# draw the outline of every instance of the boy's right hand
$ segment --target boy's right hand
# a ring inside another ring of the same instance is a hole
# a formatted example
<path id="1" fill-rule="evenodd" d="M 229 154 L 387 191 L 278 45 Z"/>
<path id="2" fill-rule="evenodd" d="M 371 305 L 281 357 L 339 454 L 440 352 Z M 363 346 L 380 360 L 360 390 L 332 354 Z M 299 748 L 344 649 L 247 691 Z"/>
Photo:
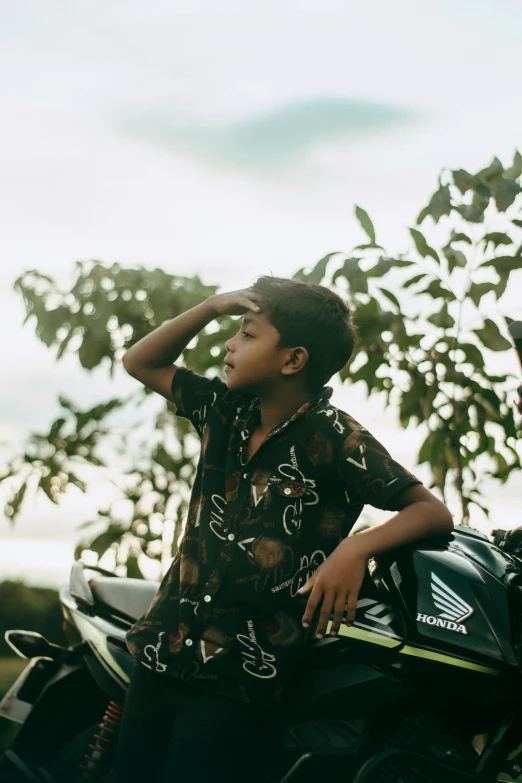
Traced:
<path id="1" fill-rule="evenodd" d="M 241 289 L 235 291 L 218 294 L 209 297 L 208 301 L 216 315 L 243 315 L 248 309 L 258 314 L 263 310 L 263 297 L 255 292 L 248 289 Z"/>

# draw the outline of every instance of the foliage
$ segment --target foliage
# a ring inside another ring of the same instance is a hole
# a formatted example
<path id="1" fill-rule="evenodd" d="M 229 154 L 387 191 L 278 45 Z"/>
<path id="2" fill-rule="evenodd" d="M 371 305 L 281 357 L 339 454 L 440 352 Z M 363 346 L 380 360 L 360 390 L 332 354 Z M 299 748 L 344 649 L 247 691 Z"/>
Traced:
<path id="1" fill-rule="evenodd" d="M 368 213 L 357 205 L 355 214 L 369 239 L 348 253 L 330 252 L 310 270 L 298 269 L 294 278 L 331 285 L 350 300 L 361 339 L 358 354 L 340 374 L 343 381 L 364 382 L 369 394 L 381 392 L 398 411 L 401 426 L 418 425 L 426 432 L 418 460 L 430 466 L 434 484 L 445 500 L 450 481 L 461 498 L 461 521 L 468 522 L 471 502 L 488 512 L 481 493 L 482 479 L 489 474 L 503 483 L 521 463 L 516 447 L 517 429 L 509 399 L 512 375 L 491 372 L 488 359 L 511 346 L 505 335 L 509 316 L 501 313 L 498 304 L 514 271 L 522 268 L 520 201 L 522 158 L 517 151 L 512 167 L 505 169 L 498 159 L 475 175 L 463 170 L 442 172 L 436 192 L 418 216 L 417 226 L 431 219 L 430 240 L 416 227 L 410 229 L 413 246 L 395 258 L 385 254 Z M 57 503 L 70 486 L 86 492 L 82 469 L 105 470 L 100 447 L 110 442 L 129 462 L 116 483 L 132 512 L 123 520 L 112 504 L 82 526 L 101 525 L 101 532 L 87 535 L 77 548 L 76 558 L 88 549 L 99 557 L 112 551 L 119 572 L 141 577 L 139 557 L 142 553 L 158 561 L 173 555 L 186 513 L 197 453 L 188 422 L 176 417 L 169 401 L 156 416 L 154 430 L 140 443 L 133 427 L 119 435 L 110 421 L 117 411 L 133 403 L 141 405 L 151 391 L 142 388 L 125 400 L 112 399 L 84 411 L 60 395 L 61 413 L 46 433 L 30 435 L 24 453 L 12 459 L 1 479 L 11 487 L 4 513 L 14 522 L 29 489 Z M 112 376 L 126 349 L 153 329 L 209 297 L 217 288 L 203 284 L 197 276 L 190 278 L 170 275 L 159 269 L 108 267 L 94 261 L 77 263 L 71 291 L 62 290 L 54 280 L 32 269 L 15 280 L 15 290 L 22 295 L 28 319 L 34 318 L 37 337 L 61 359 L 66 353 L 75 355 L 87 372 L 103 365 Z M 225 342 L 235 331 L 235 319 L 223 317 L 209 325 L 183 352 L 185 363 L 197 372 L 215 374 L 223 363 Z"/>
<path id="2" fill-rule="evenodd" d="M 514 271 L 522 269 L 521 192 L 522 157 L 517 151 L 512 166 L 506 170 L 496 157 L 488 167 L 475 174 L 462 170 L 442 172 L 438 189 L 416 219 L 418 226 L 430 217 L 432 234 L 445 237 L 437 250 L 417 227 L 409 229 L 414 247 L 395 258 L 377 254 L 376 233 L 369 215 L 358 206 L 355 213 L 370 242 L 356 246 L 351 254 L 330 253 L 311 270 L 299 269 L 297 279 L 332 285 L 348 299 L 353 308 L 361 340 L 357 358 L 341 372 L 341 378 L 366 384 L 368 393 L 383 392 L 389 404 L 396 405 L 403 428 L 415 423 L 426 431 L 417 462 L 429 464 L 434 484 L 445 500 L 448 482 L 452 480 L 460 498 L 462 522 L 469 522 L 469 503 L 476 504 L 489 516 L 481 491 L 483 478 L 491 475 L 502 483 L 521 465 L 517 447 L 517 429 L 509 393 L 515 386 L 509 373 L 494 374 L 487 366 L 489 352 L 499 353 L 513 348 L 505 335 L 512 319 L 497 306 Z M 337 266 L 331 271 L 333 258 Z"/>
<path id="3" fill-rule="evenodd" d="M 154 434 L 139 444 L 133 430 L 118 434 L 111 424 L 111 413 L 134 402 L 142 403 L 151 390 L 141 387 L 136 393 L 124 400 L 112 399 L 83 411 L 62 395 L 58 398 L 63 412 L 51 425 L 47 433 L 30 434 L 24 453 L 12 459 L 0 480 L 11 480 L 11 491 L 4 509 L 5 516 L 15 521 L 28 490 L 34 494 L 42 492 L 56 504 L 72 484 L 84 493 L 88 486 L 78 474 L 82 466 L 91 465 L 101 470 L 107 466 L 98 451 L 109 443 L 130 462 L 119 479 L 111 479 L 133 510 L 123 519 L 115 512 L 116 502 L 99 510 L 96 518 L 85 522 L 84 528 L 103 525 L 102 532 L 85 537 L 76 550 L 76 558 L 87 548 L 100 556 L 109 549 L 114 552 L 117 565 L 126 566 L 127 576 L 143 576 L 138 561 L 141 552 L 155 560 L 172 553 L 171 541 L 177 542 L 185 514 L 195 465 L 190 440 L 191 424 L 174 416 L 174 406 L 169 403 L 156 416 Z M 168 275 L 163 270 L 123 269 L 116 263 L 107 269 L 97 261 L 77 263 L 75 280 L 71 291 L 63 291 L 53 279 L 34 270 L 25 273 L 15 281 L 14 287 L 23 297 L 28 319 L 34 317 L 36 334 L 60 359 L 67 353 L 75 354 L 88 372 L 103 364 L 109 368 L 110 376 L 128 347 L 165 321 L 206 299 L 216 291 L 216 287 L 204 285 L 197 276 L 190 278 Z M 188 365 L 198 372 L 216 372 L 224 357 L 224 343 L 235 331 L 233 318 L 222 317 L 218 326 L 211 323 L 183 353 Z"/>
<path id="4" fill-rule="evenodd" d="M 4 656 L 15 656 L 14 652 L 7 644 L 4 639 L 5 631 L 11 629 L 30 629 L 43 635 L 50 641 L 57 644 L 65 644 L 65 639 L 62 629 L 63 619 L 57 591 L 53 589 L 30 586 L 18 581 L 2 581 L 0 585 L 0 658 Z"/>

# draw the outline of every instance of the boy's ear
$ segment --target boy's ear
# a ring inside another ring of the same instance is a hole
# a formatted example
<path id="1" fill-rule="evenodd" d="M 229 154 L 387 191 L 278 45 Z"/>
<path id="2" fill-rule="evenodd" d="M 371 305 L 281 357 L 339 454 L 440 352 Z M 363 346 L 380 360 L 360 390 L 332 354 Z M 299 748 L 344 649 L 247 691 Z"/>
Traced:
<path id="1" fill-rule="evenodd" d="M 291 349 L 290 357 L 286 361 L 281 370 L 283 374 L 293 374 L 303 369 L 309 361 L 309 355 L 307 350 L 304 346 L 299 346 Z"/>

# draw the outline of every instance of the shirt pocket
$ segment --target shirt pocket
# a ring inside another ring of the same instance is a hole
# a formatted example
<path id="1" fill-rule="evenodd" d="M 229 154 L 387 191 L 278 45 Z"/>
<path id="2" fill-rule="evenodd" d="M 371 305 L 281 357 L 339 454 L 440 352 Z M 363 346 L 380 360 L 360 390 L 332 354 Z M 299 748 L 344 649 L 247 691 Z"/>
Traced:
<path id="1" fill-rule="evenodd" d="M 304 497 L 310 488 L 305 482 L 286 479 L 282 479 L 277 477 L 270 477 L 268 483 L 268 489 L 273 495 L 280 496 L 287 499 Z"/>
<path id="2" fill-rule="evenodd" d="M 307 510 L 307 506 L 317 503 L 318 497 L 308 482 L 271 476 L 267 485 L 270 495 L 274 502 L 272 506 L 272 524 L 275 528 L 275 537 L 282 536 L 301 536 L 301 529 L 304 519 L 312 512 Z"/>

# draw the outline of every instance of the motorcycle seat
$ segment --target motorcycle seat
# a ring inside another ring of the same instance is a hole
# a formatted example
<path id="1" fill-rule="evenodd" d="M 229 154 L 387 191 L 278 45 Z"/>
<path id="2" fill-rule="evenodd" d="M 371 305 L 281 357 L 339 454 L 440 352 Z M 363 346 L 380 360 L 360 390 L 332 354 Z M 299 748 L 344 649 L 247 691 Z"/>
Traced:
<path id="1" fill-rule="evenodd" d="M 143 616 L 149 607 L 152 600 L 159 587 L 159 582 L 132 578 L 116 578 L 99 576 L 89 579 L 89 585 L 95 598 L 119 614 L 123 614 L 128 618 L 135 620 Z"/>

